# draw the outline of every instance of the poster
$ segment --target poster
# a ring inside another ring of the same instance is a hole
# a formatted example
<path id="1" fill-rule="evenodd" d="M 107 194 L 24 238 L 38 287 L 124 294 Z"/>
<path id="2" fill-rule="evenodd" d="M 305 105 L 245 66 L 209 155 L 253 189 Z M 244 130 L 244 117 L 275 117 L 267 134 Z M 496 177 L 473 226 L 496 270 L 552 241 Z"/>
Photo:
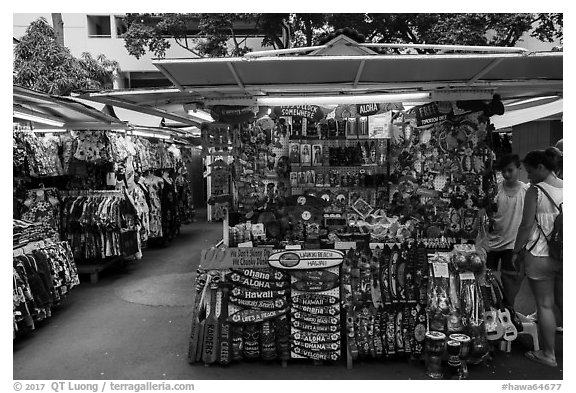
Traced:
<path id="1" fill-rule="evenodd" d="M 300 163 L 300 147 L 299 143 L 289 143 L 289 160 L 291 164 L 295 164 L 299 165 Z"/>
<path id="2" fill-rule="evenodd" d="M 312 166 L 322 166 L 323 156 L 322 145 L 320 144 L 315 144 L 313 145 L 312 146 Z"/>
<path id="3" fill-rule="evenodd" d="M 312 158 L 311 149 L 311 145 L 304 143 L 306 144 L 301 144 L 300 148 L 301 150 L 300 158 L 300 162 L 302 166 L 311 166 L 312 164 L 311 160 Z"/>

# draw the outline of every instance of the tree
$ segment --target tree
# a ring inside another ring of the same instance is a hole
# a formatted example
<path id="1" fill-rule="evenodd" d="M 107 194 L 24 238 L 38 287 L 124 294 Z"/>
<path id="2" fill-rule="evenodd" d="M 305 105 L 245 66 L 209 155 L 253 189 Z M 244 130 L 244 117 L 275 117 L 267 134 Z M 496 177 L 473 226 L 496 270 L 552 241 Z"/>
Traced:
<path id="1" fill-rule="evenodd" d="M 96 58 L 87 53 L 83 53 L 80 59 L 74 57 L 67 48 L 58 42 L 55 31 L 44 18 L 40 18 L 31 23 L 26 32 L 14 49 L 14 70 L 13 83 L 25 87 L 55 95 L 68 95 L 77 91 L 109 89 L 113 87 L 114 72 L 118 67 L 118 63 L 101 55 Z"/>
<path id="2" fill-rule="evenodd" d="M 53 23 L 53 27 L 55 31 L 56 37 L 57 42 L 63 46 L 64 46 L 64 25 L 61 13 L 52 13 L 51 15 Z"/>
<path id="3" fill-rule="evenodd" d="M 384 43 L 415 43 L 514 46 L 524 34 L 528 33 L 539 40 L 551 42 L 563 39 L 563 14 L 555 14 L 389 14 L 261 14 L 128 14 L 125 18 L 128 30 L 125 36 L 125 45 L 129 53 L 139 58 L 148 51 L 159 57 L 164 57 L 170 45 L 168 38 L 174 39 L 177 44 L 199 57 L 217 57 L 241 55 L 251 50 L 245 42 L 248 37 L 263 36 L 261 45 L 280 49 L 290 46 L 310 46 L 318 44 L 324 37 L 338 29 L 352 28 L 365 37 L 367 42 Z M 283 30 L 282 26 L 288 24 L 290 29 L 290 43 L 282 41 Z"/>

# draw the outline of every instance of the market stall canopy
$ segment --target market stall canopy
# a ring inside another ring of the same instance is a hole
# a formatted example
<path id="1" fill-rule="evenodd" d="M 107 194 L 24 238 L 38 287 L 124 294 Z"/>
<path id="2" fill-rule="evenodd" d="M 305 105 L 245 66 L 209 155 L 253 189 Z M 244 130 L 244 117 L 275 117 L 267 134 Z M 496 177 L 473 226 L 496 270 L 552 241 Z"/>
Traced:
<path id="1" fill-rule="evenodd" d="M 369 95 L 399 95 L 390 99 L 394 101 L 447 101 L 473 99 L 488 99 L 494 94 L 498 94 L 504 99 L 550 95 L 561 95 L 563 90 L 563 59 L 562 52 L 533 53 L 398 55 L 312 56 L 286 56 L 196 59 L 173 59 L 155 60 L 154 64 L 182 91 L 187 93 L 190 100 L 201 100 L 205 102 L 239 104 L 241 99 L 247 99 L 246 103 L 266 105 L 291 105 L 292 101 L 280 100 L 272 102 L 271 98 L 295 97 L 302 104 L 322 104 L 308 100 L 313 94 L 347 99 L 351 94 L 367 96 L 367 102 L 377 98 Z"/>
<path id="2" fill-rule="evenodd" d="M 80 94 L 78 98 L 112 106 L 157 117 L 166 119 L 185 126 L 199 126 L 204 122 L 213 120 L 208 114 L 202 111 L 188 105 L 191 101 L 189 97 L 176 88 L 149 88 L 145 89 L 131 89 L 113 90 Z"/>
<path id="3" fill-rule="evenodd" d="M 531 53 L 521 48 L 429 46 L 443 50 L 434 54 L 413 54 L 381 55 L 367 48 L 378 44 L 359 44 L 351 40 L 337 38 L 323 47 L 297 48 L 273 51 L 251 52 L 242 57 L 225 58 L 157 59 L 152 62 L 173 82 L 175 88 L 117 90 L 83 94 L 82 98 L 147 113 L 154 110 L 177 116 L 179 120 L 190 119 L 191 108 L 220 105 L 258 106 L 359 104 L 394 102 L 423 103 L 434 101 L 490 100 L 494 94 L 499 94 L 502 100 L 558 95 L 563 94 L 563 52 L 541 52 Z M 414 46 L 399 44 L 381 44 L 391 46 Z M 311 55 L 299 55 L 310 51 Z"/>
<path id="4" fill-rule="evenodd" d="M 128 128 L 127 123 L 121 121 L 115 117 L 88 106 L 65 97 L 55 96 L 17 86 L 13 86 L 13 117 L 35 122 L 35 128 L 60 128 L 74 130 L 91 129 L 89 130 L 108 129 L 124 129 Z"/>
<path id="5" fill-rule="evenodd" d="M 559 97 L 541 97 L 543 98 L 516 101 L 516 102 L 505 103 L 506 112 L 500 116 L 496 115 L 491 118 L 491 122 L 494 126 L 496 130 L 502 129 L 529 122 L 539 120 L 561 120 L 563 112 L 563 99 Z"/>

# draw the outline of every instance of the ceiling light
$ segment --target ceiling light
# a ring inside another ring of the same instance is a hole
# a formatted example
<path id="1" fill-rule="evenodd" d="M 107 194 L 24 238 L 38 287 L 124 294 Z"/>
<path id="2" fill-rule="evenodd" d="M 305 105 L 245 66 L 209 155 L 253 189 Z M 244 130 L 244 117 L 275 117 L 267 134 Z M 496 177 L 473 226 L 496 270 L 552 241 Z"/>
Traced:
<path id="1" fill-rule="evenodd" d="M 360 104 L 381 103 L 404 102 L 431 100 L 431 93 L 427 92 L 419 92 L 417 93 L 379 94 L 351 95 L 323 96 L 281 96 L 277 97 L 271 96 L 256 97 L 256 101 L 258 105 L 267 106 L 310 105 L 341 105 Z"/>
<path id="2" fill-rule="evenodd" d="M 137 130 L 134 130 L 130 131 L 130 135 L 137 136 L 151 138 L 156 138 L 158 139 L 169 140 L 173 138 L 169 135 L 166 135 L 158 133 L 152 132 L 148 132 Z"/>

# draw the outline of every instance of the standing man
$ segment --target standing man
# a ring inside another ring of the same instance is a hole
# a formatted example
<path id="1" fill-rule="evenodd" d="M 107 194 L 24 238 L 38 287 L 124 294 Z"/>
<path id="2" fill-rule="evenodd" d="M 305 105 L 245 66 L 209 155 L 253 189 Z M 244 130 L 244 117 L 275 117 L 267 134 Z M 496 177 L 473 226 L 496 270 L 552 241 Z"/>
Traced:
<path id="1" fill-rule="evenodd" d="M 498 189 L 496 199 L 497 210 L 492 219 L 487 236 L 487 268 L 497 271 L 499 262 L 505 301 L 513 307 L 515 299 L 520 289 L 524 273 L 516 269 L 512 263 L 513 249 L 519 226 L 521 222 L 525 196 L 528 185 L 518 180 L 521 163 L 519 156 L 515 154 L 505 154 L 498 162 L 497 167 L 501 172 L 504 180 L 498 184 Z"/>

